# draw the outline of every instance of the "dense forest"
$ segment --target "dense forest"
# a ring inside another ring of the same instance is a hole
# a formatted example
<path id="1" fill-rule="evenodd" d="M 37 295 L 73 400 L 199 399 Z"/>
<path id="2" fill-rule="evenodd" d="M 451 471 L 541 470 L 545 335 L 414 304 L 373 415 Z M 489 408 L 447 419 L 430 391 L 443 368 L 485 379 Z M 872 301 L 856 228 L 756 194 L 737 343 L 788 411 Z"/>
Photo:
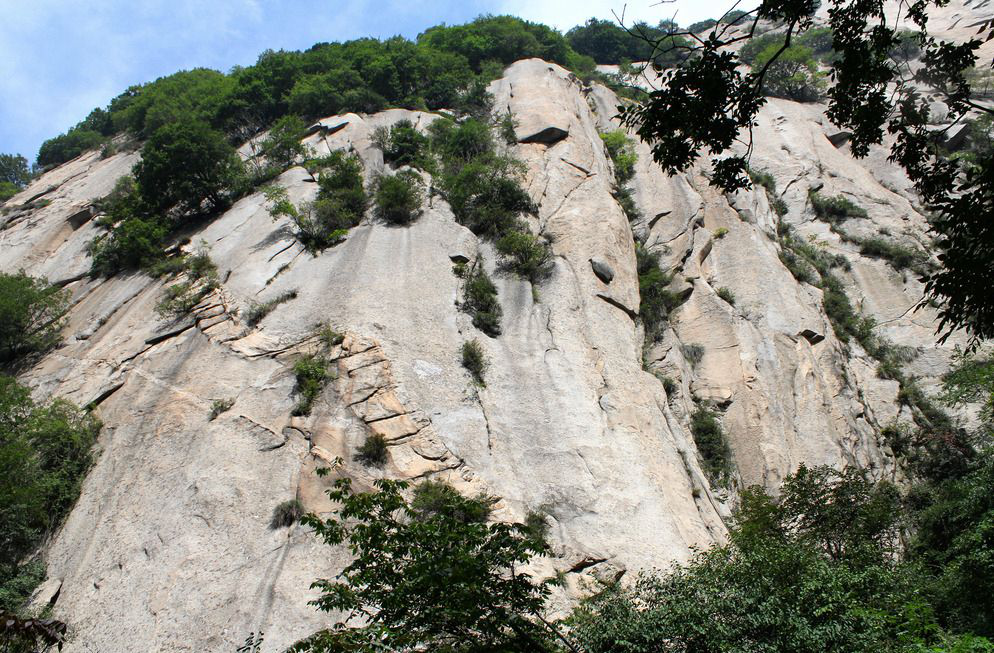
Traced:
<path id="1" fill-rule="evenodd" d="M 301 520 L 329 545 L 346 545 L 356 558 L 339 579 L 318 581 L 317 609 L 367 618 L 362 628 L 339 624 L 296 645 L 298 651 L 569 651 L 586 653 L 814 651 L 994 652 L 994 421 L 994 361 L 966 354 L 945 381 L 944 403 L 983 405 L 977 425 L 967 430 L 936 407 L 913 427 L 885 432 L 908 480 L 897 483 L 873 480 L 854 470 L 802 467 L 785 481 L 777 497 L 758 487 L 744 488 L 728 543 L 699 553 L 684 567 L 644 574 L 628 585 L 606 583 L 562 620 L 545 619 L 548 598 L 558 581 L 521 574 L 522 565 L 548 552 L 541 516 L 517 525 L 488 521 L 495 497 L 464 497 L 441 483 L 380 482 L 374 492 L 356 492 L 343 480 L 330 493 L 340 507 L 330 519 L 287 512 L 289 523 Z M 264 52 L 254 65 L 224 73 L 203 69 L 184 71 L 127 90 L 62 135 L 43 143 L 36 164 L 53 167 L 92 149 L 142 148 L 142 160 L 101 203 L 105 234 L 92 244 L 93 276 L 140 268 L 158 276 L 185 270 L 201 291 L 213 282 L 210 259 L 166 257 L 171 239 L 187 221 L 208 220 L 245 194 L 265 188 L 274 215 L 290 216 L 300 240 L 313 254 L 337 244 L 372 204 L 379 219 L 401 226 L 415 219 L 424 195 L 418 170 L 430 173 L 459 222 L 494 243 L 504 267 L 525 278 L 538 279 L 547 272 L 548 246 L 523 230 L 516 216 L 532 209 L 513 160 L 496 146 L 513 139 L 513 128 L 492 113 L 485 85 L 516 59 L 536 57 L 565 66 L 585 82 L 616 82 L 596 73 L 594 66 L 652 59 L 661 66 L 679 65 L 687 56 L 687 36 L 671 36 L 672 24 L 640 25 L 631 31 L 594 19 L 565 33 L 507 16 L 486 16 L 465 25 L 432 27 L 413 41 L 401 38 L 317 44 L 305 52 Z M 0 379 L 0 608 L 11 620 L 0 624 L 0 642 L 24 652 L 60 638 L 58 624 L 14 618 L 45 574 L 37 550 L 68 514 L 80 490 L 100 425 L 87 410 L 62 401 L 38 402 L 10 375 Z M 411 169 L 364 187 L 361 163 L 342 153 L 314 160 L 298 147 L 309 120 L 345 112 L 374 112 L 389 107 L 450 111 L 455 117 L 436 121 L 426 135 L 404 122 L 378 136 L 387 164 Z M 0 276 L 0 364 L 13 375 L 56 346 L 69 303 L 66 291 L 19 273 Z M 813 29 L 793 44 L 793 71 L 769 79 L 766 93 L 803 101 L 818 99 L 826 84 L 817 66 L 833 57 L 831 31 Z M 491 281 L 480 270 L 464 270 L 468 283 L 464 308 L 486 333 L 500 333 L 500 315 Z M 266 183 L 297 163 L 315 172 L 320 190 L 313 206 L 295 206 Z M 642 252 L 639 259 L 646 315 L 666 312 L 658 263 Z M 787 44 L 772 34 L 747 43 L 741 60 L 763 68 Z M 30 180 L 25 159 L 5 155 L 3 188 L 10 196 Z M 266 130 L 264 167 L 245 165 L 234 148 Z M 604 138 L 622 178 L 634 162 L 621 132 Z M 177 285 L 160 309 L 187 311 L 193 289 Z M 483 384 L 483 363 L 471 347 L 463 351 L 464 363 Z M 691 26 L 691 33 L 738 21 L 740 13 Z M 262 638 L 253 636 L 241 650 L 257 650 Z M 301 366 L 297 380 L 305 386 L 311 372 Z M 990 157 L 977 138 L 975 157 Z"/>

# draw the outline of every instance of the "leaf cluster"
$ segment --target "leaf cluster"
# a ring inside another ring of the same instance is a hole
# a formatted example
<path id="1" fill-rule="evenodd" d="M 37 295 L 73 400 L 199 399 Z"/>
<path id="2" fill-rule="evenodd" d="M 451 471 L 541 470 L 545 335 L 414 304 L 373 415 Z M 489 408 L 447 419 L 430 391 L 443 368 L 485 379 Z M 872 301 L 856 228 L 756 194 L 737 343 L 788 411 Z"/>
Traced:
<path id="1" fill-rule="evenodd" d="M 61 342 L 61 332 L 69 307 L 69 292 L 48 283 L 46 279 L 31 277 L 22 271 L 15 274 L 0 274 L 0 365 L 15 366 L 28 358 L 46 353 Z"/>

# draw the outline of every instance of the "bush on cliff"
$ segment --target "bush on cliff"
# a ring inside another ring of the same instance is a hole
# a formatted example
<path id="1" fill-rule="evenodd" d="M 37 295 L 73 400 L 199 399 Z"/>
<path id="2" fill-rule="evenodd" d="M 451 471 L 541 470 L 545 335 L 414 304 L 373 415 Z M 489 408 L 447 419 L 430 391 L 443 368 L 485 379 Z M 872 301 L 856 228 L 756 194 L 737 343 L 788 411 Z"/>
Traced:
<path id="1" fill-rule="evenodd" d="M 47 280 L 29 276 L 22 271 L 15 274 L 0 274 L 0 365 L 15 365 L 26 357 L 45 353 L 61 342 L 61 330 L 64 325 L 64 319 L 69 309 L 69 292 L 51 284 Z"/>
<path id="2" fill-rule="evenodd" d="M 78 497 L 85 475 L 93 461 L 93 447 L 101 424 L 87 412 L 62 399 L 39 404 L 32 400 L 29 389 L 21 385 L 13 378 L 0 375 L 0 611 L 16 612 L 21 609 L 29 594 L 44 577 L 44 566 L 34 555 L 45 538 L 56 530 L 68 515 Z"/>

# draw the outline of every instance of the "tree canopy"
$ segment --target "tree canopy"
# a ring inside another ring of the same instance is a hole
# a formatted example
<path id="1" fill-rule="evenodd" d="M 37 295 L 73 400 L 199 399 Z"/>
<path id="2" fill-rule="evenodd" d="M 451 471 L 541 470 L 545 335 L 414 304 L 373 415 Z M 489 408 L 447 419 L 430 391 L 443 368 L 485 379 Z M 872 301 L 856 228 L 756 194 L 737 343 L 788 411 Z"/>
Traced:
<path id="1" fill-rule="evenodd" d="M 22 271 L 15 274 L 0 274 L 0 364 L 7 365 L 15 364 L 24 357 L 47 352 L 61 342 L 61 331 L 69 306 L 69 293 L 45 280 L 29 276 Z"/>

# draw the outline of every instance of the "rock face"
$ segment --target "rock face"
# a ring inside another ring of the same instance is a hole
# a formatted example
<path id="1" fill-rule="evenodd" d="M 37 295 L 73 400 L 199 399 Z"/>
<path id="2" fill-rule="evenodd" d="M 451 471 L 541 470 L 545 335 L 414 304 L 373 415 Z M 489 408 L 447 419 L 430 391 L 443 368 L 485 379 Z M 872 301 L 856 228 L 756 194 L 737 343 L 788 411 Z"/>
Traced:
<path id="1" fill-rule="evenodd" d="M 539 209 L 531 228 L 551 240 L 556 265 L 550 278 L 533 289 L 527 281 L 497 273 L 493 249 L 457 223 L 445 202 L 434 197 L 416 222 L 403 229 L 366 220 L 341 244 L 314 257 L 294 240 L 287 221 L 271 219 L 260 193 L 245 197 L 219 218 L 189 234 L 191 251 L 203 243 L 220 270 L 221 287 L 178 323 L 155 316 L 164 283 L 142 274 L 91 280 L 86 244 L 99 232 L 88 207 L 130 169 L 137 155 L 85 155 L 41 177 L 6 206 L 21 205 L 42 192 L 49 205 L 9 212 L 0 225 L 0 269 L 42 275 L 71 289 L 74 303 L 64 345 L 24 376 L 37 391 L 96 406 L 103 423 L 99 459 L 71 516 L 48 550 L 46 596 L 75 632 L 68 651 L 232 651 L 251 632 L 266 632 L 265 651 L 277 651 L 332 621 L 308 606 L 311 580 L 336 574 L 347 555 L 320 544 L 302 526 L 273 530 L 267 526 L 274 506 L 294 497 L 318 513 L 331 509 L 315 470 L 340 457 L 359 488 L 379 477 L 447 480 L 463 491 L 498 494 L 497 519 L 522 520 L 530 510 L 548 514 L 554 556 L 535 563 L 537 573 L 568 572 L 567 598 L 579 594 L 583 576 L 612 577 L 687 559 L 691 548 L 722 541 L 736 492 L 709 484 L 687 425 L 696 399 L 715 403 L 732 446 L 737 486 L 760 482 L 771 489 L 800 464 L 859 465 L 883 476 L 895 473 L 877 434 L 884 424 L 908 417 L 897 402 L 898 383 L 876 378 L 876 363 L 857 346 L 840 344 L 822 308 L 820 289 L 796 281 L 780 261 L 775 216 L 763 189 L 724 196 L 707 185 L 705 169 L 667 178 L 642 144 L 632 189 L 643 217 L 630 224 L 612 194 L 613 170 L 597 132 L 616 128 L 614 95 L 542 60 L 514 63 L 492 86 L 497 116 L 510 111 L 517 124 L 513 153 L 527 166 L 525 185 Z M 907 368 L 929 383 L 946 368 L 956 339 L 936 347 L 932 313 L 911 310 L 923 293 L 919 281 L 865 256 L 812 217 L 807 189 L 850 197 L 870 213 L 860 229 L 889 232 L 927 245 L 926 226 L 900 173 L 879 157 L 859 163 L 834 144 L 820 107 L 775 100 L 760 115 L 753 166 L 773 174 L 797 232 L 852 263 L 843 280 L 855 305 L 878 322 L 878 331 L 917 354 Z M 370 142 L 374 128 L 407 118 L 422 129 L 434 115 L 392 109 L 375 115 L 335 115 L 312 128 L 306 141 L 320 153 L 343 148 L 360 154 L 369 180 L 383 169 L 382 155 Z M 634 238 L 658 252 L 686 301 L 672 315 L 661 341 L 646 347 L 640 322 Z M 452 263 L 478 258 L 495 277 L 504 314 L 502 336 L 488 339 L 456 305 L 462 289 Z M 320 350 L 337 372 L 308 417 L 292 417 L 295 359 Z M 461 343 L 476 338 L 489 358 L 486 388 L 476 388 L 459 362 Z M 381 469 L 354 462 L 355 451 L 371 433 L 388 439 L 388 462 Z M 312 198 L 317 190 L 306 170 L 293 167 L 278 179 L 295 202 Z M 297 295 L 250 328 L 237 311 L 292 290 Z M 341 344 L 328 348 L 314 334 L 323 322 L 346 334 Z M 214 400 L 234 400 L 230 409 L 211 420 Z M 689 345 L 704 347 L 699 363 L 688 361 Z M 717 295 L 720 287 L 734 292 L 734 306 Z M 669 397 L 659 377 L 673 379 Z"/>

